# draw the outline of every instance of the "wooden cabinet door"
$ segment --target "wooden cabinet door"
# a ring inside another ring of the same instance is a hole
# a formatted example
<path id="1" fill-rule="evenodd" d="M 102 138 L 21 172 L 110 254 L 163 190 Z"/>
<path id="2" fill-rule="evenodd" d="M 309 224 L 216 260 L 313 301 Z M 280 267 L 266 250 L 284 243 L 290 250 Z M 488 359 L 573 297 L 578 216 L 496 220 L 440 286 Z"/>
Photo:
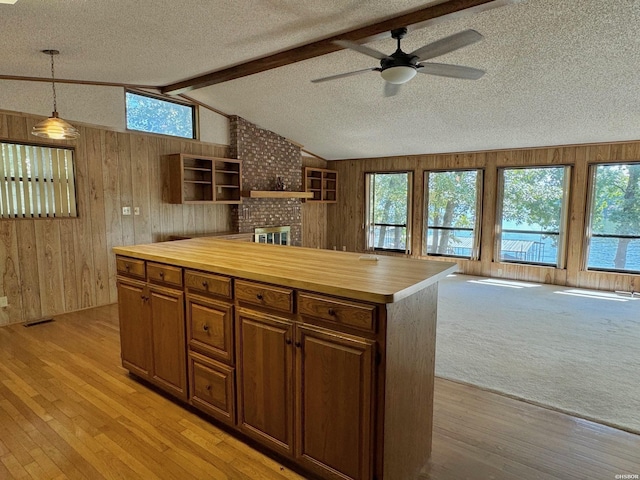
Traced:
<path id="1" fill-rule="evenodd" d="M 122 364 L 126 369 L 142 377 L 150 378 L 152 367 L 151 351 L 150 347 L 151 327 L 148 303 L 148 296 L 145 283 L 133 280 L 127 280 L 119 278 L 117 282 Z"/>
<path id="2" fill-rule="evenodd" d="M 151 326 L 152 336 L 151 340 L 153 361 L 152 379 L 161 387 L 179 398 L 187 400 L 186 359 L 186 346 L 183 292 L 156 286 L 149 286 L 149 300 L 151 315 Z"/>
<path id="3" fill-rule="evenodd" d="M 339 334 L 306 326 L 299 326 L 296 330 L 295 344 L 296 348 L 296 458 L 306 466 L 325 478 L 362 480 L 371 478 L 373 427 L 374 341 Z"/>
<path id="4" fill-rule="evenodd" d="M 293 381 L 292 347 L 293 323 L 285 319 L 239 307 L 236 312 L 237 343 L 238 409 L 238 424 L 242 431 L 281 453 L 291 455 L 293 442 Z"/>

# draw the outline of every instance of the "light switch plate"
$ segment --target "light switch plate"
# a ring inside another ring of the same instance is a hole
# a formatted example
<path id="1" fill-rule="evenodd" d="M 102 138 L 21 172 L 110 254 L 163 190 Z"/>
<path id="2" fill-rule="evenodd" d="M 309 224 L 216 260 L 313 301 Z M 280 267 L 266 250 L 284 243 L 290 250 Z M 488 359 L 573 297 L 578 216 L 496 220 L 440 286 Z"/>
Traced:
<path id="1" fill-rule="evenodd" d="M 134 207 L 134 215 L 140 215 L 140 207 L 136 207 L 138 206 Z"/>
<path id="2" fill-rule="evenodd" d="M 5 295 L 4 297 L 0 297 L 0 308 L 9 306 L 8 305 L 8 299 Z"/>

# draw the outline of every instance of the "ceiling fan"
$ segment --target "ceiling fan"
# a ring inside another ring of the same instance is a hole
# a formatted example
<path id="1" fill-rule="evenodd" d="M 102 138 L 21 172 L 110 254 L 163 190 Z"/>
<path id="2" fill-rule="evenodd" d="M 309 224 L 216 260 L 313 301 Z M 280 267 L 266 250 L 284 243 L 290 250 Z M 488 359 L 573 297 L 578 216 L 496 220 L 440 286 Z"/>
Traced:
<path id="1" fill-rule="evenodd" d="M 476 80 L 483 76 L 485 72 L 475 68 L 457 65 L 434 63 L 422 63 L 428 60 L 437 57 L 475 43 L 483 39 L 482 35 L 476 31 L 471 29 L 460 32 L 428 44 L 409 53 L 402 52 L 400 43 L 407 33 L 407 27 L 391 30 L 391 37 L 397 40 L 397 49 L 392 55 L 387 55 L 375 49 L 346 40 L 338 40 L 333 43 L 380 60 L 380 67 L 374 67 L 330 76 L 312 80 L 313 84 L 373 71 L 379 71 L 385 82 L 384 96 L 392 96 L 397 94 L 401 85 L 409 81 L 418 73 L 462 79 Z"/>

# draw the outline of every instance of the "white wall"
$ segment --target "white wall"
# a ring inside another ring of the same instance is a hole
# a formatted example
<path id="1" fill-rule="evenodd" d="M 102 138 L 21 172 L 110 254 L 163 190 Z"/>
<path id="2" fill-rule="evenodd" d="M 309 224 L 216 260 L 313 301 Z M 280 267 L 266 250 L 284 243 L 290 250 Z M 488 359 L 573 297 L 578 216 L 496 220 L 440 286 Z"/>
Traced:
<path id="1" fill-rule="evenodd" d="M 200 141 L 228 145 L 230 142 L 229 135 L 229 123 L 228 118 L 205 108 L 197 107 L 199 109 Z"/>
<path id="2" fill-rule="evenodd" d="M 118 87 L 65 84 L 56 83 L 57 107 L 60 116 L 71 123 L 76 122 L 106 127 L 122 131 L 126 131 L 125 110 L 125 99 L 124 88 Z M 0 80 L 0 110 L 12 111 L 46 116 L 50 116 L 53 109 L 53 102 L 51 84 L 47 82 L 35 82 L 11 80 Z M 229 145 L 229 126 L 227 118 L 204 108 L 199 107 L 200 131 L 200 140 L 207 142 L 225 145 Z"/>

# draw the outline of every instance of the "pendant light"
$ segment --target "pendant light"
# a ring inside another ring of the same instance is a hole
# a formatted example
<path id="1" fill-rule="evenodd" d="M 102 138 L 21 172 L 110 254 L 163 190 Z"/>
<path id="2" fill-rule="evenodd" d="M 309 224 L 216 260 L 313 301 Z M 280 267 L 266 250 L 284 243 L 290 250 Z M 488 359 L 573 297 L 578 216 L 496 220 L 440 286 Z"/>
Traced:
<path id="1" fill-rule="evenodd" d="M 53 100 L 53 111 L 50 117 L 34 126 L 31 133 L 36 136 L 50 139 L 61 140 L 70 140 L 78 138 L 80 134 L 77 129 L 62 119 L 59 118 L 57 110 L 57 104 L 55 84 L 54 61 L 54 56 L 59 54 L 59 50 L 52 50 L 48 49 L 41 52 L 50 56 L 51 60 L 51 69 Z"/>

